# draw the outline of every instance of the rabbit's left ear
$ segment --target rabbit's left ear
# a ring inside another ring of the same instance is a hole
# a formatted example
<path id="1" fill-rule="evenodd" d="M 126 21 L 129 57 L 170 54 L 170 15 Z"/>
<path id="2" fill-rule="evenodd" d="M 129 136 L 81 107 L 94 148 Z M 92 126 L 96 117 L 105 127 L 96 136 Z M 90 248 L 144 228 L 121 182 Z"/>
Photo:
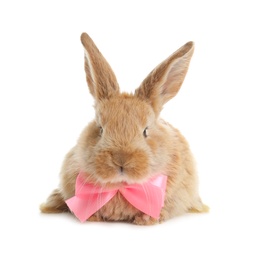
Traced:
<path id="1" fill-rule="evenodd" d="M 152 106 L 154 110 L 157 114 L 161 111 L 163 105 L 177 94 L 185 78 L 194 49 L 194 42 L 188 42 L 165 60 L 152 71 L 141 84 L 139 88 L 135 90 L 135 95 L 141 99 L 148 101 Z"/>
<path id="2" fill-rule="evenodd" d="M 90 92 L 97 102 L 98 101 L 103 99 L 107 99 L 119 93 L 119 86 L 115 75 L 112 69 L 109 64 L 98 49 L 92 39 L 86 33 L 82 33 L 81 37 L 81 41 L 85 49 L 85 63 L 84 63 L 87 81 Z"/>

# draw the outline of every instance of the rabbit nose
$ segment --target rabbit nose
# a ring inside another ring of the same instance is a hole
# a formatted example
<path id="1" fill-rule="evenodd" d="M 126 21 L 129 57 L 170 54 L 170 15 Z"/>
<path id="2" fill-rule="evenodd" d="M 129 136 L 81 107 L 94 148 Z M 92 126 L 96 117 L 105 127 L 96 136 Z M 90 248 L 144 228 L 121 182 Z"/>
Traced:
<path id="1" fill-rule="evenodd" d="M 112 155 L 112 160 L 115 165 L 119 167 L 120 172 L 123 173 L 124 171 L 124 167 L 126 164 L 126 157 L 127 157 L 125 152 L 121 151 L 119 151 L 113 154 Z"/>
<path id="2" fill-rule="evenodd" d="M 113 161 L 114 165 L 118 167 L 120 173 L 123 174 L 124 172 L 124 168 L 123 164 L 119 163 L 115 161 Z"/>

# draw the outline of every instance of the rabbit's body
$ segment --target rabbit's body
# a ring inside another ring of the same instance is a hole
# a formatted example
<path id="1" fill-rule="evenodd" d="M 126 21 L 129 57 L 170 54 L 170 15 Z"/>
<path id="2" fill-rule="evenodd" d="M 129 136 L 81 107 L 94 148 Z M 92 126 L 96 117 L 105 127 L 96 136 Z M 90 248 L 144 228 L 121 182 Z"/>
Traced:
<path id="1" fill-rule="evenodd" d="M 41 212 L 60 212 L 69 210 L 65 201 L 75 195 L 75 185 L 78 174 L 82 171 L 85 182 L 91 183 L 105 187 L 114 187 L 124 183 L 142 183 L 161 172 L 168 176 L 164 205 L 161 211 L 160 219 L 155 219 L 141 212 L 130 204 L 119 192 L 106 204 L 88 219 L 95 221 L 125 221 L 140 224 L 151 224 L 163 221 L 191 210 L 200 212 L 206 209 L 198 194 L 198 181 L 194 161 L 188 145 L 185 139 L 178 130 L 174 128 L 159 117 L 163 104 L 176 95 L 184 79 L 193 51 L 193 43 L 188 43 L 167 59 L 151 72 L 134 94 L 119 93 L 119 88 L 115 76 L 110 67 L 87 34 L 82 34 L 82 42 L 85 48 L 85 67 L 89 89 L 95 100 L 96 119 L 85 128 L 78 140 L 77 144 L 67 155 L 64 161 L 60 176 L 61 180 L 59 187 L 49 197 L 46 203 L 41 205 Z"/>

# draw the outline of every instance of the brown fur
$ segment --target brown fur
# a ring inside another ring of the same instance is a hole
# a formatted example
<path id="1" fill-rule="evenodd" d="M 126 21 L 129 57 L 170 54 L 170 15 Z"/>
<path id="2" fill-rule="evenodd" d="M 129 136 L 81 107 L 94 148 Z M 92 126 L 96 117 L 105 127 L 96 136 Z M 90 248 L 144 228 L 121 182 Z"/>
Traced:
<path id="1" fill-rule="evenodd" d="M 117 186 L 120 182 L 135 183 L 140 183 L 163 171 L 168 177 L 164 207 L 161 212 L 160 220 L 156 220 L 142 213 L 127 202 L 119 193 L 89 219 L 93 221 L 124 221 L 147 225 L 161 222 L 189 211 L 196 212 L 207 211 L 207 207 L 203 205 L 198 194 L 198 183 L 194 160 L 186 141 L 179 131 L 158 117 L 163 105 L 178 93 L 188 69 L 194 46 L 192 42 L 187 43 L 153 70 L 136 90 L 134 95 L 125 93 L 119 93 L 119 87 L 114 74 L 111 68 L 88 35 L 83 32 L 81 39 L 85 49 L 85 68 L 89 89 L 95 100 L 96 119 L 87 126 L 82 133 L 75 147 L 69 152 L 64 161 L 60 176 L 60 184 L 58 189 L 54 190 L 45 203 L 41 205 L 41 211 L 45 213 L 67 211 L 68 209 L 64 201 L 75 194 L 75 182 L 79 171 L 83 171 L 86 181 L 105 186 Z"/>

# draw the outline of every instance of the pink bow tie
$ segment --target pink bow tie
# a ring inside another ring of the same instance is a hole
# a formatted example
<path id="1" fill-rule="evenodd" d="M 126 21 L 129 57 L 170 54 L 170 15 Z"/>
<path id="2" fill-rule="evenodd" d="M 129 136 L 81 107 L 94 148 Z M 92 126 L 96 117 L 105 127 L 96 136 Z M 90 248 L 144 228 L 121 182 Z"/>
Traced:
<path id="1" fill-rule="evenodd" d="M 130 185 L 126 184 L 117 189 L 107 189 L 90 183 L 86 183 L 81 173 L 80 172 L 76 180 L 75 196 L 65 201 L 70 209 L 81 222 L 84 222 L 110 200 L 114 197 L 117 192 L 120 192 L 127 201 L 136 208 L 148 215 L 158 220 L 160 213 L 161 209 L 164 205 L 164 201 L 167 178 L 167 176 L 160 174 L 144 183 L 140 184 L 134 184 Z"/>

